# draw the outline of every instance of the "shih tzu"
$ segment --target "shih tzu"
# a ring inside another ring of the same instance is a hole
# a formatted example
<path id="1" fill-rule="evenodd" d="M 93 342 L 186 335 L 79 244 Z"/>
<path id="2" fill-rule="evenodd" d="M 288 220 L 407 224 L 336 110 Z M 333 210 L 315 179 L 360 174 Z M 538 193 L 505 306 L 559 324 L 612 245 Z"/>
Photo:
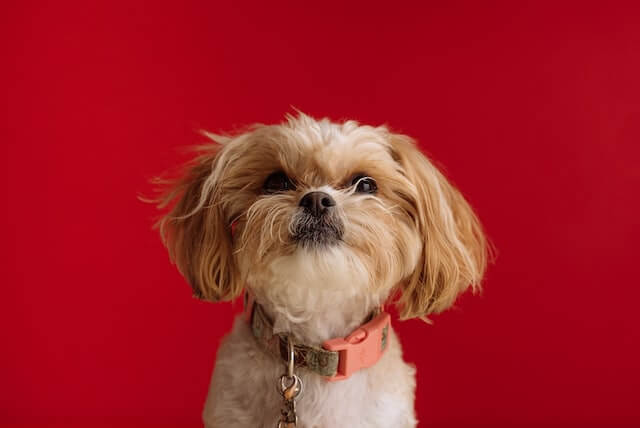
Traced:
<path id="1" fill-rule="evenodd" d="M 245 310 L 219 348 L 203 416 L 206 427 L 414 427 L 417 423 L 414 411 L 415 369 L 402 360 L 402 349 L 383 306 L 387 299 L 397 303 L 400 319 L 419 318 L 446 310 L 466 287 L 478 288 L 486 266 L 487 246 L 481 225 L 467 202 L 407 136 L 392 133 L 385 127 L 364 126 L 352 121 L 341 123 L 314 119 L 301 113 L 278 125 L 258 125 L 234 137 L 206 134 L 213 142 L 199 147 L 199 155 L 190 163 L 184 175 L 169 183 L 157 201 L 160 208 L 168 211 L 157 223 L 172 260 L 192 287 L 195 297 L 210 301 L 231 300 L 245 292 Z"/>

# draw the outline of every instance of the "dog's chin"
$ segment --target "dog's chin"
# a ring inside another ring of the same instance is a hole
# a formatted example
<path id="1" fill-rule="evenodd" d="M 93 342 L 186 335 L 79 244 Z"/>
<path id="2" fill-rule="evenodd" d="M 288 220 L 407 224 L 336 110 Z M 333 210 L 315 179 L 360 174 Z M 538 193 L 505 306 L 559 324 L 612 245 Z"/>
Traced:
<path id="1" fill-rule="evenodd" d="M 306 250 L 324 250 L 337 245 L 341 242 L 341 236 L 332 230 L 312 230 L 296 234 L 292 236 L 292 240 L 297 244 L 298 248 Z"/>
<path id="2" fill-rule="evenodd" d="M 342 241 L 343 229 L 341 222 L 331 221 L 324 221 L 320 219 L 309 222 L 305 222 L 294 229 L 291 237 L 292 241 L 296 243 L 299 248 L 310 250 L 321 250 L 338 245 Z"/>
<path id="3" fill-rule="evenodd" d="M 356 253 L 342 242 L 331 245 L 322 245 L 314 242 L 311 246 L 298 245 L 292 253 L 279 255 L 263 270 L 254 269 L 252 282 L 263 288 L 262 292 L 267 294 L 270 301 L 277 301 L 288 310 L 299 310 L 312 311 L 320 303 L 318 299 L 325 300 L 329 294 L 332 300 L 338 296 L 343 299 L 348 299 L 360 294 L 367 294 L 368 286 L 371 279 L 369 270 Z"/>

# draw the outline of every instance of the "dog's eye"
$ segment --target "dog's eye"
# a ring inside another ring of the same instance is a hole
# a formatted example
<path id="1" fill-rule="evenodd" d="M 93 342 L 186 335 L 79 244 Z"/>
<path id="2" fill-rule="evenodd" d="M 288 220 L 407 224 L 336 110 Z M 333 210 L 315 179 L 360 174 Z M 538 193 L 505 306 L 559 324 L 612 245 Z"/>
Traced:
<path id="1" fill-rule="evenodd" d="M 277 171 L 268 176 L 263 186 L 264 191 L 267 193 L 275 193 L 289 190 L 294 189 L 294 185 L 284 172 L 280 171 Z"/>
<path id="2" fill-rule="evenodd" d="M 355 185 L 356 187 L 355 191 L 359 193 L 375 193 L 377 190 L 377 186 L 375 180 L 370 177 L 365 176 L 361 175 L 357 175 L 352 181 L 352 185 Z"/>

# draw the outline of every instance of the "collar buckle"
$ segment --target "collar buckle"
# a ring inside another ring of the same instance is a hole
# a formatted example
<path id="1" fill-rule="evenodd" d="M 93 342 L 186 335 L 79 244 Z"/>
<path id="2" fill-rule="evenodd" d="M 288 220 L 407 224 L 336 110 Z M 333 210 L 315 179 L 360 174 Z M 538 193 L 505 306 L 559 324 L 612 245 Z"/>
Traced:
<path id="1" fill-rule="evenodd" d="M 323 346 L 326 350 L 339 352 L 340 357 L 337 372 L 334 376 L 325 378 L 330 381 L 337 381 L 346 379 L 358 370 L 375 365 L 387 348 L 390 322 L 390 316 L 387 312 L 382 312 L 370 321 L 366 323 L 344 338 L 337 338 L 328 340 L 323 343 Z"/>

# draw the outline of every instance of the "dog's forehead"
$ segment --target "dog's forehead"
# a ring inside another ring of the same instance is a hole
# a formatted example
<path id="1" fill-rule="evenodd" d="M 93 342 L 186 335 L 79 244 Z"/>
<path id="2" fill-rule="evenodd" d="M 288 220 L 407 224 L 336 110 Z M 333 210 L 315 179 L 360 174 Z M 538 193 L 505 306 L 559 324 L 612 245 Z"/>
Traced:
<path id="1" fill-rule="evenodd" d="M 382 132 L 370 127 L 358 126 L 347 126 L 320 122 L 317 127 L 298 128 L 288 136 L 286 150 L 293 154 L 290 165 L 296 173 L 315 180 L 332 181 L 344 180 L 346 175 L 357 173 L 365 173 L 374 165 L 378 167 L 392 161 L 389 149 L 389 143 Z"/>

